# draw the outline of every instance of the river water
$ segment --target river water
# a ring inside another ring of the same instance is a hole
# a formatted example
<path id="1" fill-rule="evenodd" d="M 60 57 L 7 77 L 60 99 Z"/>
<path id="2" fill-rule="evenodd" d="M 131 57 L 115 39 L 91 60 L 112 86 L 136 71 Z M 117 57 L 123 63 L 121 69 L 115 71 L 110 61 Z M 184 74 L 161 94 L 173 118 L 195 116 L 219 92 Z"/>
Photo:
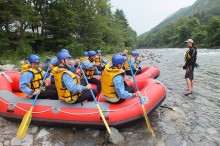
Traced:
<path id="1" fill-rule="evenodd" d="M 167 98 L 162 104 L 176 109 L 175 111 L 165 108 L 159 108 L 149 116 L 155 135 L 155 137 L 151 136 L 147 131 L 147 127 L 144 120 L 140 121 L 133 125 L 122 129 L 118 129 L 120 133 L 124 136 L 124 141 L 118 145 L 135 146 L 205 146 L 220 146 L 220 73 L 220 49 L 198 49 L 198 62 L 200 66 L 194 73 L 195 83 L 194 94 L 187 97 L 182 94 L 186 89 L 186 85 L 184 77 L 185 72 L 182 68 L 184 61 L 184 56 L 187 49 L 181 49 L 173 48 L 171 49 L 147 49 L 139 50 L 145 54 L 149 54 L 141 64 L 141 66 L 152 65 L 159 67 L 161 72 L 158 78 L 167 88 Z M 14 143 L 25 145 L 51 145 L 62 146 L 66 145 L 70 146 L 75 145 L 79 145 L 96 146 L 94 145 L 106 146 L 110 145 L 105 138 L 105 130 L 96 130 L 77 128 L 61 128 L 30 125 L 27 133 L 28 137 L 24 140 L 19 140 L 15 138 L 15 134 L 20 123 L 9 122 L 1 118 L 0 119 L 0 146 L 3 144 L 6 145 Z M 40 139 L 39 136 L 41 132 L 45 134 Z"/>

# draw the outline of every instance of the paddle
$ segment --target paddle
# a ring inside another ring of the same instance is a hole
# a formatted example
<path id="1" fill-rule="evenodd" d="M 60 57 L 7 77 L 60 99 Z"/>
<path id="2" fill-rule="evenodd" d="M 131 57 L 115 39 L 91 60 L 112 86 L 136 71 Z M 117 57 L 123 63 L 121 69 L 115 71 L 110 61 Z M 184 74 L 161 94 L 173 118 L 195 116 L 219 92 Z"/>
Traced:
<path id="1" fill-rule="evenodd" d="M 90 91 L 94 100 L 99 112 L 104 123 L 106 128 L 109 133 L 110 135 L 111 133 L 111 131 L 107 122 L 100 107 L 96 99 L 92 90 L 91 88 Z M 89 84 L 84 72 L 80 64 L 79 65 L 80 69 L 83 75 L 87 85 L 88 84 Z"/>
<path id="2" fill-rule="evenodd" d="M 153 130 L 150 124 L 150 122 L 147 116 L 145 108 L 143 104 L 143 102 L 140 96 L 139 97 L 139 98 L 142 108 L 144 116 L 148 129 L 149 133 L 151 133 L 153 136 L 154 134 Z M 136 80 L 134 76 L 133 71 L 131 67 L 131 65 L 129 61 L 128 57 L 126 54 L 127 59 L 130 69 L 134 82 L 136 89 L 136 91 L 139 91 Z"/>
<path id="3" fill-rule="evenodd" d="M 17 136 L 18 138 L 22 138 L 24 137 L 26 133 L 28 128 L 31 121 L 32 115 L 32 111 L 38 97 L 38 95 L 36 95 L 33 103 L 32 104 L 31 108 L 30 109 L 24 116 L 19 128 L 17 132 Z M 40 89 L 41 89 L 45 80 L 50 69 L 49 66 L 45 74 L 42 82 L 39 88 Z"/>

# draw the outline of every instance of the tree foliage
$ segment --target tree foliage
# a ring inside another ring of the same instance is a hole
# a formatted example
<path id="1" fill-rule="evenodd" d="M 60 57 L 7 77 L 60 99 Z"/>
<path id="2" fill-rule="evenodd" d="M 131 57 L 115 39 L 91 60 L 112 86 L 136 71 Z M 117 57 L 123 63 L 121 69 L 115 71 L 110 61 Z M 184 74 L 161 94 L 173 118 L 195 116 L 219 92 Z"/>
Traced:
<path id="1" fill-rule="evenodd" d="M 183 47 L 184 45 L 184 41 L 189 38 L 191 38 L 195 41 L 198 46 L 203 47 L 219 47 L 220 45 L 220 17 L 214 16 L 208 19 L 208 21 L 204 21 L 203 18 L 205 17 L 198 17 L 194 15 L 189 17 L 184 17 L 179 20 L 172 23 L 162 28 L 149 33 L 145 36 L 140 36 L 138 40 L 138 47 Z"/>
<path id="2" fill-rule="evenodd" d="M 190 38 L 194 39 L 197 46 L 202 47 L 210 47 L 219 48 L 220 46 L 220 0 L 209 0 L 211 1 L 203 0 L 197 0 L 193 5 L 185 8 L 183 8 L 178 11 L 166 19 L 150 31 L 145 33 L 138 37 L 138 47 L 140 48 L 145 47 L 149 48 L 154 47 L 183 47 L 186 39 Z"/>
<path id="3" fill-rule="evenodd" d="M 76 56 L 86 50 L 102 48 L 104 52 L 113 53 L 113 48 L 135 47 L 136 43 L 136 32 L 129 26 L 126 18 L 122 10 L 118 10 L 113 14 L 110 9 L 111 7 L 109 0 L 37 0 L 0 0 L 0 53 L 4 53 L 6 50 L 19 52 L 19 49 L 26 50 L 22 47 L 29 46 L 34 52 L 51 51 L 57 51 L 62 47 L 69 47 L 72 53 L 75 53 Z"/>

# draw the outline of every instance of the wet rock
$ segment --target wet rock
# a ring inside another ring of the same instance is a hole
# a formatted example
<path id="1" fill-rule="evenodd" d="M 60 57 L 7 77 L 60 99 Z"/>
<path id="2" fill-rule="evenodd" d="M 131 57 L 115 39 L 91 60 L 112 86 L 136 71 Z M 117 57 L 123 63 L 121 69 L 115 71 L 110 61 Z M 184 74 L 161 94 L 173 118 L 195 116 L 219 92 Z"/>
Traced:
<path id="1" fill-rule="evenodd" d="M 48 141 L 43 141 L 42 144 L 42 146 L 53 146 L 53 144 Z"/>
<path id="2" fill-rule="evenodd" d="M 42 129 L 38 134 L 36 138 L 37 139 L 44 138 L 42 139 L 47 139 L 49 135 L 49 132 L 44 129 Z"/>
<path id="3" fill-rule="evenodd" d="M 163 129 L 164 133 L 169 134 L 176 134 L 176 129 L 174 127 L 168 126 L 164 126 Z"/>
<path id="4" fill-rule="evenodd" d="M 16 65 L 11 64 L 8 64 L 0 66 L 0 71 L 13 71 L 15 66 Z"/>
<path id="5" fill-rule="evenodd" d="M 207 133 L 211 135 L 213 135 L 218 133 L 219 132 L 215 130 L 217 129 L 211 128 L 210 128 L 206 130 Z"/>
<path id="6" fill-rule="evenodd" d="M 16 137 L 15 137 L 11 140 L 11 144 L 12 146 L 21 145 L 21 139 Z"/>
<path id="7" fill-rule="evenodd" d="M 54 146 L 64 146 L 66 145 L 62 142 L 57 142 L 59 143 L 55 143 Z"/>
<path id="8" fill-rule="evenodd" d="M 20 63 L 22 65 L 24 65 L 26 63 L 25 60 L 21 60 Z"/>
<path id="9" fill-rule="evenodd" d="M 10 140 L 6 140 L 5 142 L 4 140 L 4 146 L 6 146 L 10 145 Z"/>
<path id="10" fill-rule="evenodd" d="M 165 140 L 166 146 L 177 146 L 181 144 L 182 142 L 182 137 L 179 135 L 173 135 L 175 136 L 172 135 L 171 137 L 170 135 L 166 141 Z"/>
<path id="11" fill-rule="evenodd" d="M 188 136 L 190 141 L 193 141 L 191 142 L 197 143 L 201 141 L 200 137 L 196 134 L 189 134 Z"/>
<path id="12" fill-rule="evenodd" d="M 31 133 L 34 134 L 38 131 L 38 127 L 37 126 L 34 126 L 33 128 L 32 126 Z"/>
<path id="13" fill-rule="evenodd" d="M 100 131 L 98 130 L 91 129 L 88 131 L 87 132 L 91 137 L 95 138 L 99 136 L 100 135 Z"/>
<path id="14" fill-rule="evenodd" d="M 71 143 L 71 146 L 95 146 L 95 143 L 93 139 L 91 138 L 84 138 L 86 139 L 81 139 L 77 141 L 74 141 L 72 145 Z"/>
<path id="15" fill-rule="evenodd" d="M 175 122 L 176 120 L 177 122 L 178 116 L 176 115 L 174 115 L 170 117 L 171 121 Z"/>
<path id="16" fill-rule="evenodd" d="M 33 144 L 33 135 L 27 134 L 26 135 L 22 140 L 22 141 L 21 145 L 24 146 L 32 146 Z"/>
<path id="17" fill-rule="evenodd" d="M 119 144 L 123 142 L 124 140 L 124 138 L 119 132 L 116 128 L 110 127 L 112 128 L 110 128 L 112 133 L 110 136 L 109 133 L 106 132 L 106 136 L 105 136 L 107 139 L 107 141 L 113 144 Z"/>

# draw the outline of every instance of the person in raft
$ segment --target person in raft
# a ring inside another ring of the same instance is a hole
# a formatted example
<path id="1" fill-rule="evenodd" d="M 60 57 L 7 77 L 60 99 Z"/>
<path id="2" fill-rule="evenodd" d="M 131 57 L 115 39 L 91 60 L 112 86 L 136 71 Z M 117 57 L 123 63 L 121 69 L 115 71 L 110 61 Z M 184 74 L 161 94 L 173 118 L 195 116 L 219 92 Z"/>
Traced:
<path id="1" fill-rule="evenodd" d="M 84 52 L 83 55 L 84 56 L 80 58 L 80 63 L 82 63 L 82 61 L 88 59 L 88 52 Z"/>
<path id="2" fill-rule="evenodd" d="M 140 61 L 138 60 L 139 54 L 140 53 L 136 51 L 132 51 L 131 53 L 132 54 L 128 56 L 128 60 L 126 59 L 125 65 L 125 69 L 126 75 L 131 75 L 131 73 L 129 64 L 130 62 L 130 64 L 134 74 L 136 75 L 137 74 L 141 74 L 142 72 L 141 67 L 139 67 L 139 65 Z M 129 60 L 129 63 L 128 62 Z"/>
<path id="3" fill-rule="evenodd" d="M 102 51 L 101 50 L 97 50 L 96 53 L 97 53 L 95 63 L 97 67 L 98 70 L 100 71 L 104 70 L 105 66 L 107 63 L 108 62 L 101 57 L 102 55 Z"/>
<path id="4" fill-rule="evenodd" d="M 125 62 L 125 58 L 121 55 L 119 54 L 115 54 L 112 59 L 112 66 L 109 64 L 108 63 L 102 73 L 102 92 L 106 101 L 113 103 L 120 103 L 122 102 L 126 99 L 138 96 L 141 96 L 140 91 L 139 91 L 135 93 L 128 93 L 134 91 L 134 88 L 131 86 L 127 86 L 126 88 L 126 84 L 124 82 L 124 75 L 125 77 L 124 71 L 122 68 Z"/>
<path id="5" fill-rule="evenodd" d="M 40 90 L 39 88 L 43 80 L 44 76 L 44 71 L 39 67 L 40 65 L 40 59 L 37 55 L 33 54 L 28 58 L 29 64 L 24 65 L 20 68 L 22 68 L 20 79 L 20 82 L 19 87 L 20 85 L 20 90 L 28 95 L 28 98 L 33 99 L 34 99 L 36 95 L 38 95 L 38 99 L 44 99 L 48 98 L 56 100 L 58 99 L 57 93 L 53 86 L 52 85 L 48 86 L 43 85 L 43 86 Z"/>
<path id="6" fill-rule="evenodd" d="M 77 74 L 77 70 L 78 64 L 80 61 L 79 59 L 75 59 L 74 61 L 74 65 L 73 63 L 70 63 L 70 67 L 69 65 L 68 69 L 69 70 L 74 73 Z M 60 52 L 66 52 L 70 54 L 68 50 L 66 49 L 61 49 Z"/>
<path id="7" fill-rule="evenodd" d="M 88 59 L 84 59 L 82 62 L 82 69 L 83 69 L 85 74 L 87 78 L 89 83 L 92 83 L 96 85 L 97 87 L 98 95 L 101 91 L 101 81 L 95 78 L 94 77 L 95 74 L 100 75 L 101 75 L 101 72 L 99 71 L 98 70 L 94 61 L 95 61 L 96 57 L 96 52 L 94 51 L 89 51 L 88 54 Z M 81 78 L 84 79 L 84 77 L 81 72 Z M 81 81 L 84 82 L 81 84 L 85 85 L 85 81 Z"/>
<path id="8" fill-rule="evenodd" d="M 74 104 L 77 103 L 81 103 L 86 100 L 89 101 L 93 101 L 92 95 L 89 89 L 91 89 L 91 84 L 89 84 L 85 86 L 80 85 L 80 79 L 77 75 L 67 69 L 70 67 L 70 61 L 71 55 L 67 52 L 59 52 L 57 58 L 59 62 L 59 65 L 53 69 L 54 76 L 56 88 L 57 90 L 59 99 L 64 101 L 65 102 Z M 96 96 L 96 91 L 93 90 L 94 95 Z"/>
<path id="9" fill-rule="evenodd" d="M 189 96 L 187 95 L 192 94 L 193 90 L 194 80 L 194 68 L 196 64 L 197 56 L 197 48 L 196 48 L 192 39 L 188 39 L 185 43 L 188 48 L 187 52 L 186 50 L 185 59 L 185 65 L 183 67 L 184 71 L 185 69 L 186 71 L 185 77 L 188 89 L 187 90 L 184 94 L 184 95 Z"/>

